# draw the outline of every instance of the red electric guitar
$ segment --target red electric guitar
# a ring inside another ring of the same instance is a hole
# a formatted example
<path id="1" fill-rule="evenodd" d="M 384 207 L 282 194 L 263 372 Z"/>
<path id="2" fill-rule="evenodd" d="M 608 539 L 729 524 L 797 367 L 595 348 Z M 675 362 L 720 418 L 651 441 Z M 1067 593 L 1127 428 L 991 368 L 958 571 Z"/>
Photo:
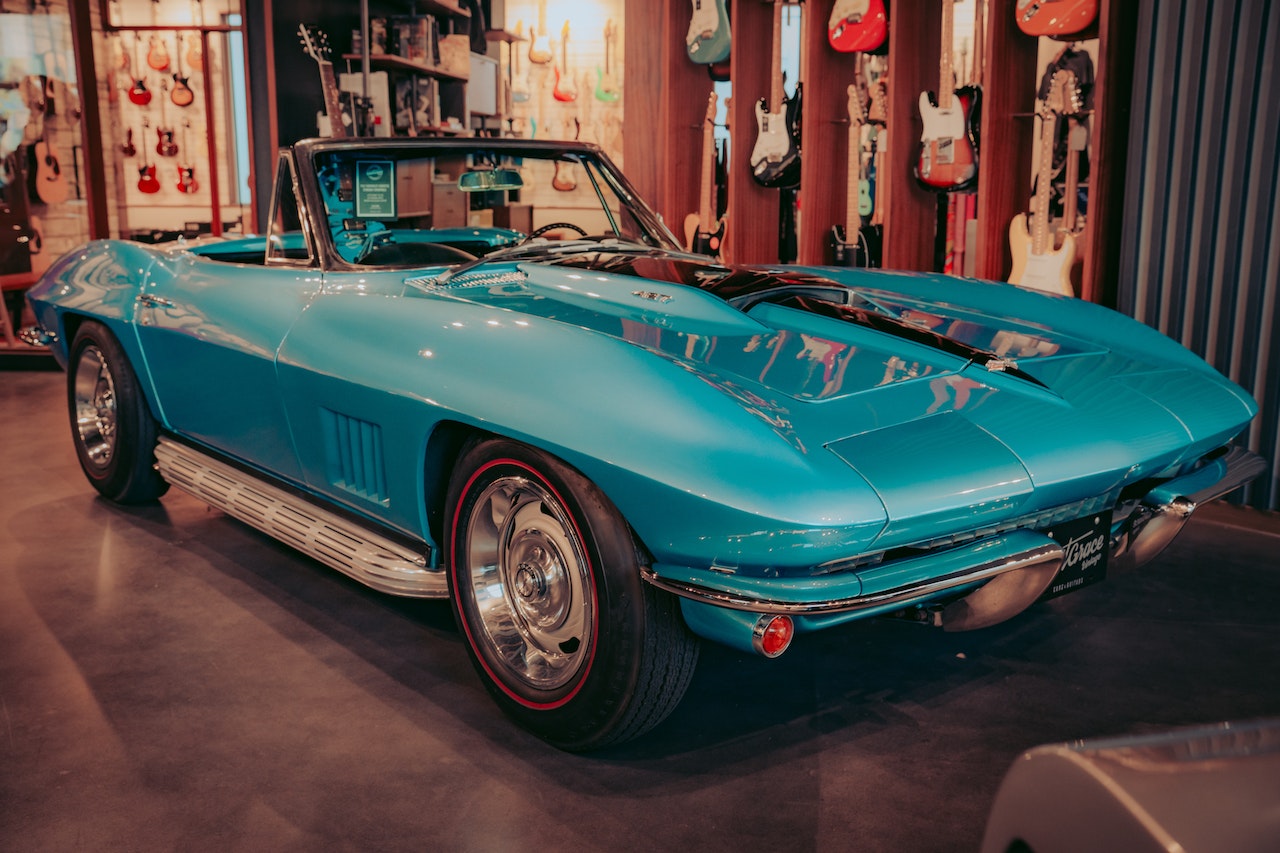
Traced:
<path id="1" fill-rule="evenodd" d="M 195 169 L 193 164 L 180 162 L 177 166 L 178 178 L 177 187 L 179 191 L 185 194 L 195 193 L 199 188 L 199 184 L 194 175 Z M 187 131 L 190 126 L 190 122 L 186 121 L 183 127 L 183 150 L 190 153 L 188 145 Z"/>
<path id="2" fill-rule="evenodd" d="M 159 192 L 161 186 L 156 176 L 156 166 L 150 162 L 145 143 L 142 145 L 143 163 L 138 169 L 139 177 L 137 184 L 138 191 L 148 194 L 153 194 Z M 149 123 L 144 117 L 143 124 L 143 135 L 145 138 L 145 130 L 149 127 Z"/>
<path id="3" fill-rule="evenodd" d="M 1025 34 L 1032 36 L 1049 36 L 1053 38 L 1080 37 L 1094 24 L 1098 10 L 1098 0 L 1016 0 L 1015 19 L 1018 26 Z"/>
<path id="4" fill-rule="evenodd" d="M 145 106 L 150 103 L 152 96 L 145 83 L 145 74 L 142 70 L 142 63 L 138 60 L 135 64 L 139 71 L 139 75 L 133 77 L 133 82 L 128 94 L 130 102 L 139 106 Z M 139 41 L 135 35 L 134 42 L 135 59 L 139 48 Z"/>
<path id="5" fill-rule="evenodd" d="M 887 34 L 887 15 L 883 0 L 836 0 L 828 22 L 828 35 L 831 46 L 840 52 L 862 52 L 875 50 L 884 44 Z"/>
<path id="6" fill-rule="evenodd" d="M 575 100 L 578 95 L 578 89 L 571 72 L 568 57 L 569 31 L 569 22 L 566 20 L 562 28 L 560 66 L 555 67 L 555 83 L 553 89 L 553 97 L 559 102 L 569 102 Z"/>
<path id="7" fill-rule="evenodd" d="M 703 127 L 703 141 L 701 171 L 701 182 L 698 213 L 689 213 L 685 218 L 684 225 L 687 251 L 717 257 L 727 228 L 725 218 L 717 220 L 715 216 L 714 180 L 716 164 L 714 132 L 717 95 L 713 90 L 709 96 L 707 109 Z"/>
<path id="8" fill-rule="evenodd" d="M 944 192 L 968 190 L 976 185 L 978 170 L 978 134 L 981 90 L 973 85 L 956 89 L 953 61 L 954 0 L 943 0 L 940 60 L 940 81 L 937 97 L 931 92 L 920 93 L 919 110 L 923 125 L 920 154 L 915 169 L 916 178 L 926 189 Z"/>

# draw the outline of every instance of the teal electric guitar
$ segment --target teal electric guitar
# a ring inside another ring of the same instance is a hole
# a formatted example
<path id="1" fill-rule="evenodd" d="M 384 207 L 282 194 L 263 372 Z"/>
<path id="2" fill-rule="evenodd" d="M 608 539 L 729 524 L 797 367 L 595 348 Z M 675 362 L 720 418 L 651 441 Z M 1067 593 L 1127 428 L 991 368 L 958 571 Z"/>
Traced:
<path id="1" fill-rule="evenodd" d="M 692 0 L 692 17 L 686 37 L 687 54 L 692 61 L 702 64 L 710 64 L 723 61 L 729 56 L 731 43 L 729 18 L 724 0 Z"/>

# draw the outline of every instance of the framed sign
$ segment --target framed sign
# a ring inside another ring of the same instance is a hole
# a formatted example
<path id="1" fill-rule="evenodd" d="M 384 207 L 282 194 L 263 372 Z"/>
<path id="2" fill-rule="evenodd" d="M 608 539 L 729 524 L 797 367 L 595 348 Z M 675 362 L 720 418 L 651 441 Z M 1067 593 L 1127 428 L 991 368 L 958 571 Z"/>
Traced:
<path id="1" fill-rule="evenodd" d="M 395 167 L 395 162 L 388 160 L 359 160 L 356 165 L 355 188 L 355 217 L 363 219 L 393 219 L 397 218 Z"/>

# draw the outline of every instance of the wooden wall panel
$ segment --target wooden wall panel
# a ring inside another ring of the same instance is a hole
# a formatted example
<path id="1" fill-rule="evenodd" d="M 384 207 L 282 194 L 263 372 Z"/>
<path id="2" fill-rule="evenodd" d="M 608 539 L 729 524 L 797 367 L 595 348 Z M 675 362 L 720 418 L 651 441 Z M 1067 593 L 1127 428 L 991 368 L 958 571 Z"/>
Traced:
<path id="1" fill-rule="evenodd" d="M 729 159 L 727 249 L 733 261 L 745 263 L 777 263 L 779 191 L 760 187 L 753 179 L 749 164 L 757 127 L 754 111 L 756 101 L 769 95 L 772 42 L 772 6 L 759 0 L 733 0 L 731 14 L 733 37 L 731 60 L 731 75 L 733 83 L 733 101 L 731 109 L 731 151 Z"/>

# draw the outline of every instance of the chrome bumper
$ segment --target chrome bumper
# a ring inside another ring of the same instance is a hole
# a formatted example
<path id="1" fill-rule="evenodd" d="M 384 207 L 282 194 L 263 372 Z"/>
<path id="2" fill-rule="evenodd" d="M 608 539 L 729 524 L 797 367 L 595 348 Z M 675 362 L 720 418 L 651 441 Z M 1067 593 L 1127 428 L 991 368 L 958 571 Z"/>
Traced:
<path id="1" fill-rule="evenodd" d="M 700 604 L 753 613 L 816 617 L 864 612 L 868 615 L 951 597 L 969 587 L 981 587 L 944 609 L 942 625 L 957 630 L 982 627 L 1011 617 L 1040 597 L 1065 559 L 1063 549 L 1041 531 L 1022 529 L 939 551 L 835 575 L 781 579 L 717 575 L 681 567 L 659 564 L 642 570 L 644 579 L 654 586 Z M 1136 509 L 1112 527 L 1108 565 L 1121 572 L 1153 559 L 1172 541 L 1198 505 L 1224 495 L 1254 479 L 1267 467 L 1260 457 L 1239 447 L 1225 448 L 1193 472 L 1160 485 L 1142 498 Z"/>

